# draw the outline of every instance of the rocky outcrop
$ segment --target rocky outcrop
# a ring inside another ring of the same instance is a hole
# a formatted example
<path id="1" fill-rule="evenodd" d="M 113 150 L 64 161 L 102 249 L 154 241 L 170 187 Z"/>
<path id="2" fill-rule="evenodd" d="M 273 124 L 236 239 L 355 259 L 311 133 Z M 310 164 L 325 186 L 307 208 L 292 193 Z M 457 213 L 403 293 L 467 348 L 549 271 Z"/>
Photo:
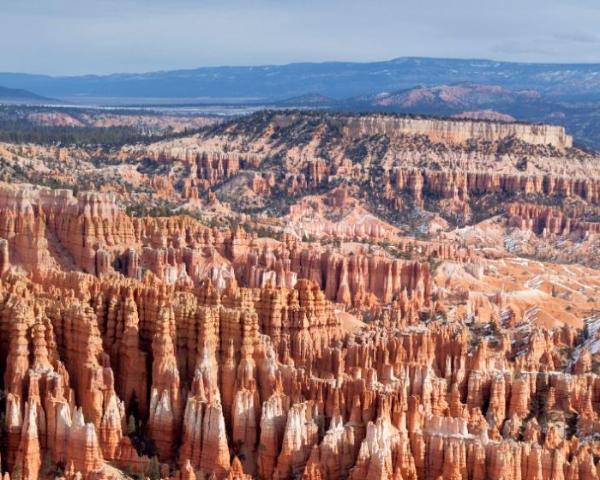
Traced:
<path id="1" fill-rule="evenodd" d="M 341 122 L 343 133 L 351 137 L 375 135 L 424 135 L 434 142 L 464 143 L 469 140 L 474 139 L 490 142 L 495 142 L 509 138 L 515 138 L 526 143 L 534 145 L 550 145 L 560 149 L 572 147 L 573 142 L 572 137 L 566 134 L 563 127 L 546 125 L 533 125 L 514 123 L 489 122 L 470 120 L 447 120 L 375 116 L 352 117 Z"/>
<path id="2" fill-rule="evenodd" d="M 134 240 L 133 224 L 110 196 L 87 193 L 74 197 L 71 191 L 42 189 L 36 190 L 27 188 L 21 189 L 3 187 L 0 196 L 0 209 L 2 216 L 1 235 L 8 241 L 15 260 L 29 269 L 50 267 L 57 264 L 69 268 L 78 267 L 87 272 L 100 275 L 110 270 L 110 258 L 105 251 L 116 245 L 131 244 Z"/>
<path id="3" fill-rule="evenodd" d="M 416 169 L 398 168 L 390 172 L 389 177 L 385 181 L 391 185 L 391 189 L 409 196 L 417 205 L 422 206 L 425 198 L 449 200 L 464 204 L 473 198 L 496 194 L 501 195 L 536 195 L 560 198 L 579 198 L 595 205 L 600 204 L 600 180 L 593 178 L 579 178 L 559 177 L 550 175 L 542 176 L 491 173 L 474 171 L 437 171 Z"/>
<path id="4" fill-rule="evenodd" d="M 429 266 L 426 262 L 399 260 L 393 260 L 382 255 L 378 256 L 359 251 L 350 255 L 342 255 L 329 249 L 305 248 L 299 244 L 290 244 L 285 248 L 259 250 L 252 246 L 252 239 L 238 230 L 226 244 L 236 268 L 236 277 L 243 284 L 253 287 L 259 287 L 269 285 L 292 288 L 299 277 L 315 281 L 329 299 L 343 304 L 362 305 L 380 301 L 387 303 L 404 291 L 410 296 L 414 295 L 426 301 L 430 298 L 431 288 L 429 274 Z M 413 247 L 401 246 L 408 249 Z"/>
<path id="5" fill-rule="evenodd" d="M 8 242 L 4 239 L 0 239 L 0 276 L 7 272 L 10 267 L 10 263 L 9 248 Z"/>
<path id="6" fill-rule="evenodd" d="M 130 277 L 140 279 L 144 270 L 150 271 L 165 283 L 199 285 L 208 278 L 221 290 L 234 278 L 239 284 L 253 288 L 271 286 L 291 288 L 302 278 L 314 280 L 329 300 L 348 305 L 369 305 L 379 301 L 387 303 L 405 291 L 410 296 L 417 296 L 426 303 L 432 294 L 427 261 L 393 260 L 384 255 L 373 255 L 364 250 L 348 256 L 323 248 L 308 248 L 300 242 L 291 240 L 272 247 L 261 247 L 256 238 L 239 229 L 227 235 L 204 227 L 189 217 L 178 217 L 143 220 L 126 216 L 115 204 L 113 199 L 99 195 L 81 195 L 76 198 L 66 191 L 31 190 L 26 194 L 6 189 L 5 219 L 16 218 L 24 208 L 32 227 L 24 230 L 24 222 L 7 224 L 0 233 L 6 237 L 10 251 L 14 252 L 14 261 L 29 270 L 58 267 L 68 270 L 77 269 L 100 276 L 120 272 Z M 426 255 L 447 256 L 448 252 L 427 247 Z M 400 243 L 399 247 L 407 251 L 415 246 Z"/>
<path id="7" fill-rule="evenodd" d="M 258 167 L 263 161 L 263 156 L 252 154 L 242 154 L 235 152 L 228 153 L 214 150 L 205 150 L 197 146 L 168 147 L 158 144 L 144 152 L 144 155 L 157 162 L 162 163 L 175 160 L 182 161 L 188 165 L 191 177 L 198 179 L 197 186 L 203 189 L 207 189 L 214 185 L 223 181 L 232 176 L 242 169 L 250 169 Z"/>
<path id="8" fill-rule="evenodd" d="M 570 216 L 558 209 L 529 204 L 512 204 L 507 207 L 506 212 L 509 226 L 532 231 L 537 234 L 545 237 L 551 235 L 568 235 L 575 232 L 586 235 L 600 234 L 600 223 L 594 222 L 588 222 L 579 220 L 576 215 Z"/>

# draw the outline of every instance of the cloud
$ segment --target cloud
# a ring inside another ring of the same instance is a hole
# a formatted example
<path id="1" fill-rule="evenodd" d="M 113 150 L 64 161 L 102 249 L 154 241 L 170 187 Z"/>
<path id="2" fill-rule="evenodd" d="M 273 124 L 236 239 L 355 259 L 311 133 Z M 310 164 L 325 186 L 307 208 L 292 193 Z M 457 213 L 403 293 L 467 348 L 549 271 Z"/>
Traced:
<path id="1" fill-rule="evenodd" d="M 0 42 L 12 48 L 4 48 L 0 61 L 0 70 L 48 73 L 52 74 L 130 72 L 229 64 L 238 65 L 333 60 L 364 61 L 385 59 L 402 56 L 471 57 L 521 61 L 600 61 L 597 26 L 600 22 L 600 7 L 595 0 L 505 0 L 495 3 L 478 0 L 372 0 L 368 2 L 357 0 L 92 0 L 3 0 L 0 4 L 0 16 L 3 20 Z"/>
<path id="2" fill-rule="evenodd" d="M 600 44 L 600 36 L 592 33 L 580 32 L 562 32 L 554 35 L 554 39 L 555 39 L 561 42 L 565 42 L 577 44 Z"/>

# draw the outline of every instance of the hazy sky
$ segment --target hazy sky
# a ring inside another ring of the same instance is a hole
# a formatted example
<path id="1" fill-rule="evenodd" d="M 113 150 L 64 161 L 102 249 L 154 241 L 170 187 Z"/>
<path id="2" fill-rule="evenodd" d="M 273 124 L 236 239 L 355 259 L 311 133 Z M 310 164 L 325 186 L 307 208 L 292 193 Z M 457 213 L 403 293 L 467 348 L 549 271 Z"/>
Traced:
<path id="1" fill-rule="evenodd" d="M 0 0 L 0 71 L 10 71 L 63 74 L 134 72 L 216 65 L 245 65 L 333 60 L 356 61 L 382 60 L 402 56 L 474 57 L 521 61 L 600 62 L 600 0 L 264 0 Z"/>

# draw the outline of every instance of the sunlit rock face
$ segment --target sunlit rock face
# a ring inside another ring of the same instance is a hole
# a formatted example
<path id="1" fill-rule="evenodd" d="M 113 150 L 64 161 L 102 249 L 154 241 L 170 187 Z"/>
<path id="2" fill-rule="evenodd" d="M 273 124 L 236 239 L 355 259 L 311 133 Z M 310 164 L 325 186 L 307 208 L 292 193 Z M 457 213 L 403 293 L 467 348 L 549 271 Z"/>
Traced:
<path id="1" fill-rule="evenodd" d="M 353 118 L 343 124 L 349 136 L 387 134 L 393 136 L 394 134 L 425 135 L 433 141 L 447 142 L 460 144 L 474 138 L 489 142 L 494 142 L 511 137 L 532 145 L 551 145 L 557 148 L 570 148 L 574 144 L 571 136 L 567 135 L 563 127 L 544 125 L 531 125 L 515 123 L 487 122 L 468 120 L 455 121 L 451 120 L 408 118 L 391 118 L 384 116 L 365 116 Z"/>
<path id="2" fill-rule="evenodd" d="M 171 211 L 169 216 L 130 215 L 131 191 L 78 192 L 21 184 L 0 184 L 0 371 L 2 375 L 0 466 L 4 479 L 99 479 L 138 475 L 153 478 L 202 479 L 424 479 L 588 480 L 600 478 L 600 274 L 597 269 L 599 178 L 590 155 L 577 164 L 590 175 L 562 175 L 558 161 L 573 153 L 568 135 L 556 127 L 335 115 L 313 125 L 303 113 L 288 113 L 248 119 L 212 128 L 193 137 L 120 149 L 161 162 L 184 162 L 188 182 L 157 173 L 153 184 L 165 197 L 216 215 L 212 225 L 196 211 Z M 239 187 L 249 197 L 276 202 L 259 212 L 238 212 L 225 198 Z M 517 147 L 540 165 L 525 173 L 511 167 Z M 502 154 L 488 149 L 509 137 L 518 144 Z M 348 148 L 365 140 L 366 153 L 358 163 Z M 390 142 L 385 152 L 371 150 L 383 138 Z M 40 151 L 23 147 L 20 154 L 35 157 Z M 309 130 L 297 146 L 300 126 Z M 218 215 L 237 222 L 217 223 Z M 285 200 L 288 210 L 272 206 Z M 500 171 L 489 168 L 493 156 Z"/>
<path id="3" fill-rule="evenodd" d="M 475 320 L 448 319 L 428 262 L 388 260 L 368 253 L 348 258 L 335 252 L 295 251 L 254 259 L 252 238 L 234 231 L 217 245 L 231 270 L 227 278 L 172 279 L 147 272 L 142 279 L 115 269 L 89 274 L 83 261 L 79 269 L 46 261 L 32 269 L 32 256 L 9 255 L 20 248 L 13 234 L 3 245 L 5 264 L 0 287 L 1 364 L 4 372 L 6 446 L 2 456 L 5 472 L 41 479 L 48 468 L 63 468 L 65 476 L 110 476 L 112 466 L 146 473 L 169 464 L 181 476 L 289 478 L 290 474 L 311 478 L 487 478 L 509 470 L 517 478 L 526 478 L 532 471 L 573 478 L 594 478 L 598 473 L 593 434 L 599 426 L 600 379 L 595 372 L 597 322 L 589 322 L 583 335 L 568 326 L 548 331 L 531 322 L 513 327 L 500 318 L 496 326 Z M 107 218 L 123 218 L 111 245 L 92 228 L 76 231 L 86 242 L 90 237 L 116 259 L 120 248 L 131 257 L 145 233 L 152 231 L 154 245 L 164 244 L 170 227 L 152 219 L 134 221 L 111 206 Z M 512 206 L 511 219 L 525 229 L 529 218 L 548 226 L 552 213 L 535 211 Z M 30 235 L 31 244 L 43 247 L 37 257 L 54 260 L 53 248 Z M 370 323 L 363 323 L 354 316 L 369 294 Z M 265 283 L 257 281 L 252 266 L 280 273 Z M 204 240 L 218 236 L 182 219 L 172 224 L 206 233 Z M 90 210 L 90 226 L 107 213 L 103 208 Z M 32 209 L 40 227 L 51 228 L 42 211 Z M 287 271 L 298 274 L 289 285 L 276 279 Z M 470 268 L 471 275 L 486 276 L 480 269 Z M 19 193 L 31 203 L 34 193 Z"/>

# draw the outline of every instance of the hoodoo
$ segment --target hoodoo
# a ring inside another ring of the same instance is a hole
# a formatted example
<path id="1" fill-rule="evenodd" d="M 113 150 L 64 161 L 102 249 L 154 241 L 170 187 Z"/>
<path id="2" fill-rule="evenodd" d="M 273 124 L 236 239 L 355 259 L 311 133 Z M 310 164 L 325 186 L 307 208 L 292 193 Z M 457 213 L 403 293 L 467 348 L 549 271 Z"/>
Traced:
<path id="1" fill-rule="evenodd" d="M 595 155 L 572 147 L 571 138 L 558 126 L 306 112 L 261 112 L 156 143 L 128 145 L 101 152 L 91 147 L 65 147 L 60 167 L 46 148 L 3 147 L 34 165 L 29 183 L 0 183 L 0 368 L 3 378 L 1 469 L 5 479 L 105 479 L 126 476 L 185 479 L 443 479 L 482 480 L 487 478 L 592 480 L 600 477 L 600 336 L 600 221 L 600 163 Z M 35 171 L 46 171 L 66 184 L 94 176 L 99 192 L 35 185 Z"/>

